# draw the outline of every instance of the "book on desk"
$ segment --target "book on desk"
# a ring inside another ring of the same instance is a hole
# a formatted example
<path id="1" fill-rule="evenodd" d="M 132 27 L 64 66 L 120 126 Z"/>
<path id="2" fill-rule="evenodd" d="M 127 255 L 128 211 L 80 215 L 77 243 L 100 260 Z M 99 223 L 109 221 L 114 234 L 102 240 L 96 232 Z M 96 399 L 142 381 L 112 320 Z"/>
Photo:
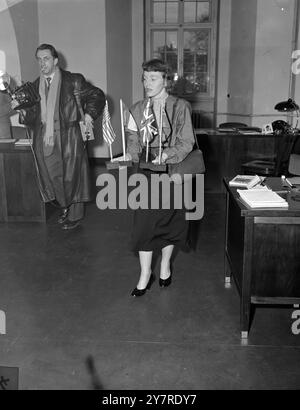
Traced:
<path id="1" fill-rule="evenodd" d="M 288 202 L 282 197 L 277 193 L 266 187 L 260 189 L 256 189 L 242 190 L 238 189 L 237 191 L 239 194 L 240 198 L 244 203 L 252 208 L 288 208 Z"/>
<path id="2" fill-rule="evenodd" d="M 245 188 L 249 189 L 262 182 L 264 178 L 259 177 L 261 176 L 255 175 L 236 175 L 233 179 L 229 181 L 229 186 L 236 187 Z"/>

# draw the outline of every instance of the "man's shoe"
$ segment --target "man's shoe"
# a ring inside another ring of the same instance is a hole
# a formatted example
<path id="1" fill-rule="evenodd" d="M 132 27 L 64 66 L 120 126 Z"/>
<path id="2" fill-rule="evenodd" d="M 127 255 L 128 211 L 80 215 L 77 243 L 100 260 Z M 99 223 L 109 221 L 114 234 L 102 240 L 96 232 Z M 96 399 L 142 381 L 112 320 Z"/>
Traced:
<path id="1" fill-rule="evenodd" d="M 68 216 L 69 208 L 63 208 L 62 212 L 58 220 L 58 223 L 61 224 L 65 222 Z"/>
<path id="2" fill-rule="evenodd" d="M 81 221 L 67 221 L 63 224 L 62 229 L 65 230 L 71 230 L 79 226 L 80 222 Z"/>

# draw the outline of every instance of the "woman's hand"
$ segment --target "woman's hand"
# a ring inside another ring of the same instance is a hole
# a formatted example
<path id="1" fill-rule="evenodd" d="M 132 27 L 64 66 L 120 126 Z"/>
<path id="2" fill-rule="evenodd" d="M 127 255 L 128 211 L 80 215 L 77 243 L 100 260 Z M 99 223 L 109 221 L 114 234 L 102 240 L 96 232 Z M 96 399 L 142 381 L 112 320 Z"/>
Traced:
<path id="1" fill-rule="evenodd" d="M 168 155 L 166 153 L 162 153 L 161 158 L 161 163 L 165 163 L 166 159 L 167 161 Z M 153 161 L 152 159 L 152 163 L 155 164 L 159 164 L 159 156 L 157 156 Z"/>

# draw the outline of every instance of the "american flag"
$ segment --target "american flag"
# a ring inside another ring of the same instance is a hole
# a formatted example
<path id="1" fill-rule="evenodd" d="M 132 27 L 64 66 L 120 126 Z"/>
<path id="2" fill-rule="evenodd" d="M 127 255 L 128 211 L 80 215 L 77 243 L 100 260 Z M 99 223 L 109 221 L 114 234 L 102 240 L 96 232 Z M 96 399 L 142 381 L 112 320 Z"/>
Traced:
<path id="1" fill-rule="evenodd" d="M 103 137 L 106 143 L 110 145 L 113 143 L 116 137 L 116 136 L 111 123 L 111 119 L 108 108 L 108 104 L 106 100 L 105 106 L 103 111 L 102 120 L 102 125 Z"/>
<path id="2" fill-rule="evenodd" d="M 150 99 L 147 102 L 145 109 L 143 113 L 143 118 L 141 124 L 141 131 L 143 134 L 143 142 L 145 145 L 147 141 L 150 142 L 154 136 L 158 135 L 158 131 L 156 122 L 152 109 Z"/>

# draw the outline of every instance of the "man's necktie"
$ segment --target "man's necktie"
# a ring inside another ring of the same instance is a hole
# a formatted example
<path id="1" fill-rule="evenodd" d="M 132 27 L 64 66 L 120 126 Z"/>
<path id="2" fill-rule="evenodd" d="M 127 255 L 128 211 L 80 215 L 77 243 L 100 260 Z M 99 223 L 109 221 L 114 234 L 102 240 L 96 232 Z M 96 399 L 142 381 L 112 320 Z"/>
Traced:
<path id="1" fill-rule="evenodd" d="M 47 99 L 49 91 L 51 80 L 50 76 L 49 78 L 48 76 L 46 79 L 46 84 L 45 91 L 46 99 Z"/>

